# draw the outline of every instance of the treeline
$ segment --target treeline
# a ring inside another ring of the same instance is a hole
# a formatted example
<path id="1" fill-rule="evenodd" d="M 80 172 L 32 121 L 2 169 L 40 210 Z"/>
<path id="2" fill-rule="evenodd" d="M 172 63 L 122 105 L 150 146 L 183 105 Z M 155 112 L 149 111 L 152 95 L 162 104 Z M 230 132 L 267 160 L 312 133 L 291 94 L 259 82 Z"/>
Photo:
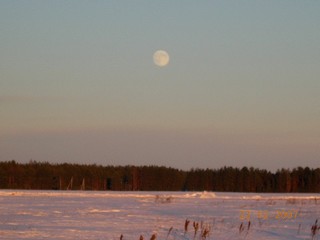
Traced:
<path id="1" fill-rule="evenodd" d="M 31 189 L 54 190 L 85 190 L 150 191 L 217 191 L 240 192 L 320 192 L 320 168 L 314 169 L 298 167 L 291 170 L 287 169 L 281 169 L 273 173 L 269 171 L 260 169 L 243 167 L 244 168 L 225 167 L 218 169 L 193 169 L 186 171 L 160 166 L 103 166 L 94 164 L 90 165 L 71 164 L 67 163 L 59 164 L 51 164 L 47 162 L 40 162 L 32 161 L 24 164 L 13 161 L 0 162 L 0 189 Z"/>

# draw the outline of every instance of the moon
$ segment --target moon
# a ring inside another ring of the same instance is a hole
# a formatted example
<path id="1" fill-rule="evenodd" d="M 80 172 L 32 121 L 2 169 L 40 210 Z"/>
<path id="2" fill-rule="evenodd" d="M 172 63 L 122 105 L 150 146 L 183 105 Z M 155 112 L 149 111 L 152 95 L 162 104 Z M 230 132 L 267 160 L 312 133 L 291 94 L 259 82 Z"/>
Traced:
<path id="1" fill-rule="evenodd" d="M 158 66 L 163 67 L 167 65 L 168 65 L 170 59 L 169 55 L 166 51 L 162 50 L 158 50 L 153 54 L 153 58 L 154 64 Z"/>

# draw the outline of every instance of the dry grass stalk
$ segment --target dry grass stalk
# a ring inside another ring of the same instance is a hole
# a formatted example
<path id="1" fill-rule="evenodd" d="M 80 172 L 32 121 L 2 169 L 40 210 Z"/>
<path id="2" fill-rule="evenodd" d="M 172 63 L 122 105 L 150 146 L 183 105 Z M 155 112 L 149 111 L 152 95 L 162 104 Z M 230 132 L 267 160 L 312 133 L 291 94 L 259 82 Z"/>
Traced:
<path id="1" fill-rule="evenodd" d="M 244 230 L 244 226 L 242 222 L 241 223 L 239 227 L 239 234 L 241 234 Z"/>
<path id="2" fill-rule="evenodd" d="M 166 239 L 168 239 L 169 235 L 170 235 L 172 230 L 173 230 L 173 227 L 171 227 L 168 232 Z"/>
<path id="3" fill-rule="evenodd" d="M 121 234 L 120 236 L 120 240 L 123 240 L 123 235 Z"/>
<path id="4" fill-rule="evenodd" d="M 314 225 L 312 225 L 311 230 L 312 239 L 314 239 L 315 236 L 320 228 L 320 225 L 318 228 L 317 222 L 318 224 L 318 219 L 316 220 Z"/>
<path id="5" fill-rule="evenodd" d="M 300 223 L 298 229 L 297 234 L 300 235 L 301 224 Z"/>
<path id="6" fill-rule="evenodd" d="M 141 234 L 139 240 L 144 240 L 144 239 L 142 235 Z"/>
<path id="7" fill-rule="evenodd" d="M 194 232 L 194 239 L 196 237 L 199 227 L 199 223 L 197 222 L 193 222 Z"/>
<path id="8" fill-rule="evenodd" d="M 185 233 L 185 235 L 188 230 L 188 228 L 190 221 L 190 220 L 186 219 L 184 227 Z"/>

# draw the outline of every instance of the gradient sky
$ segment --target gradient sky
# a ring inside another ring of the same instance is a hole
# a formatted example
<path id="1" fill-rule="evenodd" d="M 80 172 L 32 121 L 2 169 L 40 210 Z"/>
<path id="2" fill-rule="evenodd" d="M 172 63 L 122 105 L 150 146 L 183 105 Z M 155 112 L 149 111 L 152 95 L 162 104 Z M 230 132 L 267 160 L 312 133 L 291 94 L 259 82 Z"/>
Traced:
<path id="1" fill-rule="evenodd" d="M 162 165 L 185 169 L 193 167 L 208 168 L 252 166 L 272 170 L 299 166 L 320 167 L 320 1 L 272 0 L 222 1 L 174 1 L 170 0 L 152 1 L 82 1 L 78 0 L 62 1 L 28 1 L 0 0 L 0 161 L 13 160 L 26 163 L 31 159 L 39 161 L 127 165 Z M 154 66 L 152 54 L 159 49 L 165 49 L 170 55 L 170 64 L 165 67 Z"/>

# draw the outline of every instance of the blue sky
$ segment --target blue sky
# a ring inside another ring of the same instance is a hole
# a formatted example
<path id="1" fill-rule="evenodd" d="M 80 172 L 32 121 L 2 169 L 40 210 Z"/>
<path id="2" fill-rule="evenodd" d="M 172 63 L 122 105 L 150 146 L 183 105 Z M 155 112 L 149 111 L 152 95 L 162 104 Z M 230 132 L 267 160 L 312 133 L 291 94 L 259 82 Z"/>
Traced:
<path id="1" fill-rule="evenodd" d="M 127 164 L 144 165 L 155 164 L 187 169 L 192 167 L 251 166 L 272 169 L 305 166 L 318 167 L 320 158 L 320 27 L 320 1 L 252 1 L 133 1 L 6 1 L 0 0 L 0 160 L 16 160 L 24 163 L 31 159 L 40 161 L 90 163 L 122 165 Z M 165 49 L 170 55 L 170 63 L 165 67 L 154 66 L 152 54 L 159 49 Z"/>

